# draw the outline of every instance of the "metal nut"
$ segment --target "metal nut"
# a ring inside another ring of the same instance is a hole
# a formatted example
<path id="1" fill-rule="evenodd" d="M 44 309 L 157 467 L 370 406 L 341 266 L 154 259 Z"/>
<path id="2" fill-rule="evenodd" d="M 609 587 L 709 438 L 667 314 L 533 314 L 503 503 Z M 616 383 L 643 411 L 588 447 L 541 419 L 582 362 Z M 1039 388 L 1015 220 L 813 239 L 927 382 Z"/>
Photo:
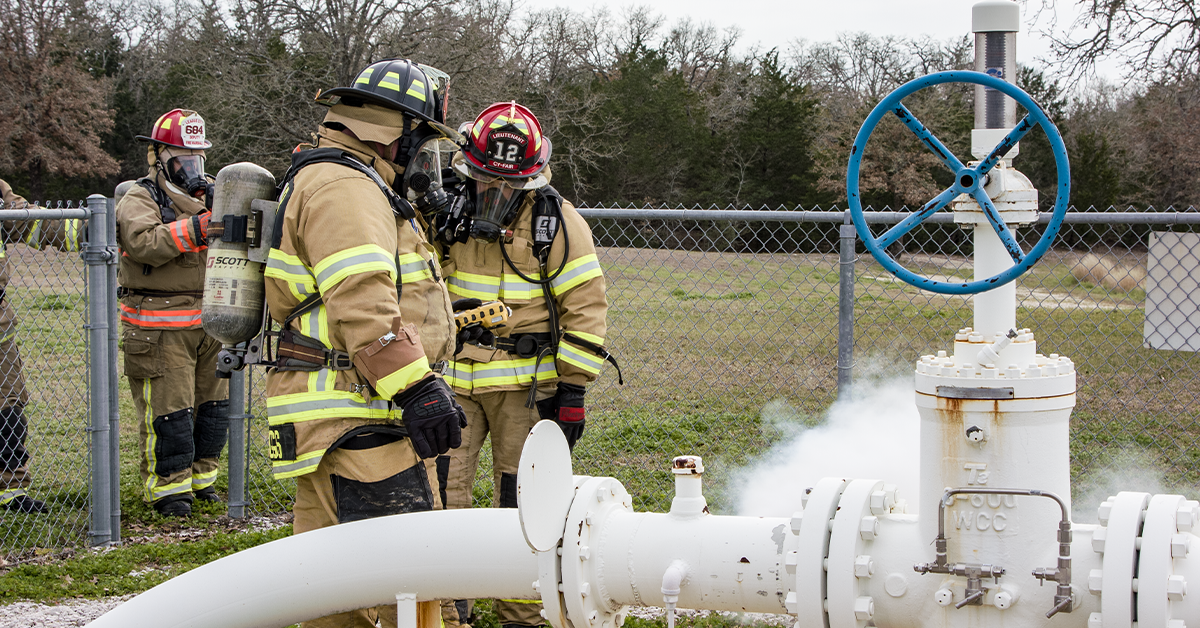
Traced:
<path id="1" fill-rule="evenodd" d="M 876 516 L 870 515 L 862 518 L 859 528 L 860 537 L 865 541 L 873 541 L 877 536 L 879 528 L 879 521 Z"/>
<path id="2" fill-rule="evenodd" d="M 857 598 L 854 604 L 854 608 L 855 618 L 860 621 L 865 621 L 870 620 L 873 616 L 875 611 L 873 599 L 867 596 L 862 596 Z"/>
<path id="3" fill-rule="evenodd" d="M 1167 596 L 1170 601 L 1182 601 L 1186 595 L 1186 582 L 1184 577 L 1180 575 L 1173 575 L 1168 577 L 1167 586 Z"/>
<path id="4" fill-rule="evenodd" d="M 874 572 L 874 563 L 870 556 L 866 555 L 860 555 L 856 557 L 854 565 L 854 573 L 857 578 L 868 578 L 872 576 Z"/>
<path id="5" fill-rule="evenodd" d="M 935 594 L 935 602 L 941 606 L 948 606 L 953 602 L 954 596 L 953 592 L 947 588 L 941 588 Z"/>
<path id="6" fill-rule="evenodd" d="M 993 605 L 1000 610 L 1005 610 L 1011 607 L 1014 601 L 1012 594 L 1006 591 L 998 591 L 993 598 Z"/>
<path id="7" fill-rule="evenodd" d="M 1184 505 L 1177 510 L 1176 525 L 1178 532 L 1190 532 L 1200 519 L 1200 508 L 1195 501 L 1184 501 Z"/>
<path id="8" fill-rule="evenodd" d="M 1107 525 L 1110 517 L 1113 505 L 1110 501 L 1105 501 L 1098 507 L 1097 514 L 1099 522 L 1103 525 Z"/>
<path id="9" fill-rule="evenodd" d="M 1089 571 L 1088 580 L 1088 590 L 1090 593 L 1098 595 L 1102 592 L 1103 571 L 1100 569 L 1093 569 Z"/>
<path id="10" fill-rule="evenodd" d="M 1172 558 L 1185 558 L 1188 554 L 1190 547 L 1189 534 L 1177 534 L 1172 536 L 1171 551 Z"/>
<path id="11" fill-rule="evenodd" d="M 1104 553 L 1105 546 L 1107 535 L 1107 528 L 1103 527 L 1096 529 L 1093 533 L 1092 539 L 1091 541 L 1093 550 L 1097 553 Z"/>

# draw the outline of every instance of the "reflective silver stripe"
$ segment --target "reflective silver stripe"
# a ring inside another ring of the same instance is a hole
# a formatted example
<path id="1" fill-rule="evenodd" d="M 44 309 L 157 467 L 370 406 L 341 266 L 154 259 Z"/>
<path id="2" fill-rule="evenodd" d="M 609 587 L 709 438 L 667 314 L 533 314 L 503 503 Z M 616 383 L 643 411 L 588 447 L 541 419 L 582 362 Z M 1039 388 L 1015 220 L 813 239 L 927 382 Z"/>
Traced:
<path id="1" fill-rule="evenodd" d="M 19 496 L 28 494 L 24 489 L 17 489 L 9 491 L 0 492 L 0 504 L 6 503 L 14 499 Z"/>
<path id="2" fill-rule="evenodd" d="M 513 366 L 513 361 L 501 361 L 492 363 L 476 363 L 472 371 L 471 380 L 479 380 L 500 377 L 515 377 L 519 380 L 523 378 L 531 378 L 535 371 L 534 364 L 523 366 Z M 543 358 L 537 368 L 539 375 L 549 372 L 555 372 L 554 360 L 549 358 Z"/>
<path id="3" fill-rule="evenodd" d="M 194 314 L 170 315 L 145 316 L 134 312 L 124 311 L 125 317 L 144 322 L 186 322 L 194 320 L 199 320 L 199 315 Z"/>
<path id="4" fill-rule="evenodd" d="M 604 360 L 590 353 L 581 352 L 576 350 L 565 342 L 559 344 L 558 351 L 560 358 L 564 355 L 584 364 L 593 365 L 597 372 L 605 364 Z"/>
<path id="5" fill-rule="evenodd" d="M 272 473 L 276 475 L 295 472 L 309 467 L 314 468 L 318 466 L 322 458 L 321 456 L 317 456 L 310 459 L 296 461 L 285 463 L 272 463 Z"/>
<path id="6" fill-rule="evenodd" d="M 380 399 L 373 399 L 368 402 L 361 402 L 354 399 L 344 398 L 337 399 L 326 399 L 307 401 L 303 401 L 282 405 L 272 406 L 268 403 L 268 415 L 273 421 L 285 416 L 315 411 L 328 410 L 367 410 L 388 411 L 390 407 L 388 400 Z"/>
<path id="7" fill-rule="evenodd" d="M 401 280 L 405 282 L 411 282 L 421 279 L 403 279 L 406 277 L 414 274 L 423 273 L 427 277 L 432 277 L 428 263 L 423 262 L 413 262 L 401 264 L 400 269 Z"/>
<path id="8" fill-rule="evenodd" d="M 267 268 L 284 273 L 290 276 L 311 277 L 311 272 L 302 264 L 293 264 L 286 261 L 277 255 L 268 256 Z"/>
<path id="9" fill-rule="evenodd" d="M 173 495 L 191 492 L 192 488 L 190 480 L 178 483 L 171 488 L 163 489 L 159 489 L 155 488 L 151 489 L 151 493 L 154 500 Z"/>
<path id="10" fill-rule="evenodd" d="M 600 270 L 599 260 L 593 259 L 572 270 L 564 271 L 560 276 L 555 278 L 551 283 L 552 288 L 557 292 L 561 286 L 569 283 L 574 279 L 586 273 Z"/>
<path id="11" fill-rule="evenodd" d="M 392 258 L 377 251 L 371 251 L 366 253 L 355 255 L 331 264 L 317 273 L 317 282 L 319 286 L 323 286 L 328 281 L 335 275 L 340 272 L 361 264 L 380 263 L 384 263 L 389 266 L 394 275 L 395 263 Z"/>
<path id="12" fill-rule="evenodd" d="M 460 277 L 456 274 L 447 279 L 447 284 L 468 291 L 475 293 L 480 293 L 494 297 L 499 295 L 500 285 L 491 285 L 484 283 L 466 280 Z"/>

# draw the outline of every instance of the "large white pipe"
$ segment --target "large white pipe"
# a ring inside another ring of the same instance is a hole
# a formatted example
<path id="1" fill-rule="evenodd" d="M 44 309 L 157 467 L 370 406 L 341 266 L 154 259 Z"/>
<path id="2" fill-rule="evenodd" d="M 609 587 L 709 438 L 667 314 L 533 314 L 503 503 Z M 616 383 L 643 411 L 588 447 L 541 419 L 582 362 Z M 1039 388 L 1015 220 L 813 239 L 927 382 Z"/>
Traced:
<path id="1" fill-rule="evenodd" d="M 531 585 L 538 577 L 536 556 L 523 539 L 516 509 L 469 509 L 396 515 L 335 526 L 282 539 L 234 554 L 172 579 L 127 602 L 88 625 L 92 628 L 273 628 L 352 609 L 394 604 L 398 593 L 416 594 L 418 600 L 480 598 L 538 599 Z M 180 604 L 195 598 L 202 593 L 204 604 L 188 604 L 187 612 L 180 612 Z"/>
<path id="2" fill-rule="evenodd" d="M 605 521 L 602 542 L 594 550 L 599 587 L 608 601 L 618 605 L 663 606 L 664 576 L 676 561 L 686 564 L 686 577 L 679 588 L 677 604 L 680 608 L 786 614 L 784 600 L 795 584 L 795 578 L 787 576 L 782 562 L 785 542 L 796 539 L 789 531 L 787 519 L 703 515 L 688 518 L 656 513 L 615 513 Z"/>

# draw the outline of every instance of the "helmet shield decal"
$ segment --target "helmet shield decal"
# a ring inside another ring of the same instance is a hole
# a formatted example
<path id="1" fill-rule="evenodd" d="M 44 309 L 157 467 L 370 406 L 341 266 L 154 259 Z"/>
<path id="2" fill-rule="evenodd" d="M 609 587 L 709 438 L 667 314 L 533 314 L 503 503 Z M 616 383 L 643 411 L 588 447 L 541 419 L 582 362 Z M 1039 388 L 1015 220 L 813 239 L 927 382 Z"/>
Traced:
<path id="1" fill-rule="evenodd" d="M 514 125 L 509 124 L 490 132 L 488 137 L 486 158 L 488 168 L 497 172 L 515 174 L 528 169 L 526 154 L 529 137 Z"/>
<path id="2" fill-rule="evenodd" d="M 180 120 L 180 132 L 182 144 L 185 148 L 202 150 L 212 146 L 205 140 L 205 124 L 203 118 L 195 113 Z"/>

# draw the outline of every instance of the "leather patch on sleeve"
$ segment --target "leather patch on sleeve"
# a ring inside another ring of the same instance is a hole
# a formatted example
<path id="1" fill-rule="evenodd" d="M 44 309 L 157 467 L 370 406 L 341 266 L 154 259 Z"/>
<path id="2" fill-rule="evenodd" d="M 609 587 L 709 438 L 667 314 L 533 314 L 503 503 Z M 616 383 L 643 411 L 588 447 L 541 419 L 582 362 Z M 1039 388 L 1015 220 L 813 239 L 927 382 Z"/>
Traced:
<path id="1" fill-rule="evenodd" d="M 353 361 L 357 370 L 373 387 L 377 387 L 379 380 L 392 374 L 413 363 L 427 360 L 416 326 L 412 324 L 402 324 L 402 318 L 398 316 L 393 319 L 391 334 L 377 340 L 355 354 Z"/>

